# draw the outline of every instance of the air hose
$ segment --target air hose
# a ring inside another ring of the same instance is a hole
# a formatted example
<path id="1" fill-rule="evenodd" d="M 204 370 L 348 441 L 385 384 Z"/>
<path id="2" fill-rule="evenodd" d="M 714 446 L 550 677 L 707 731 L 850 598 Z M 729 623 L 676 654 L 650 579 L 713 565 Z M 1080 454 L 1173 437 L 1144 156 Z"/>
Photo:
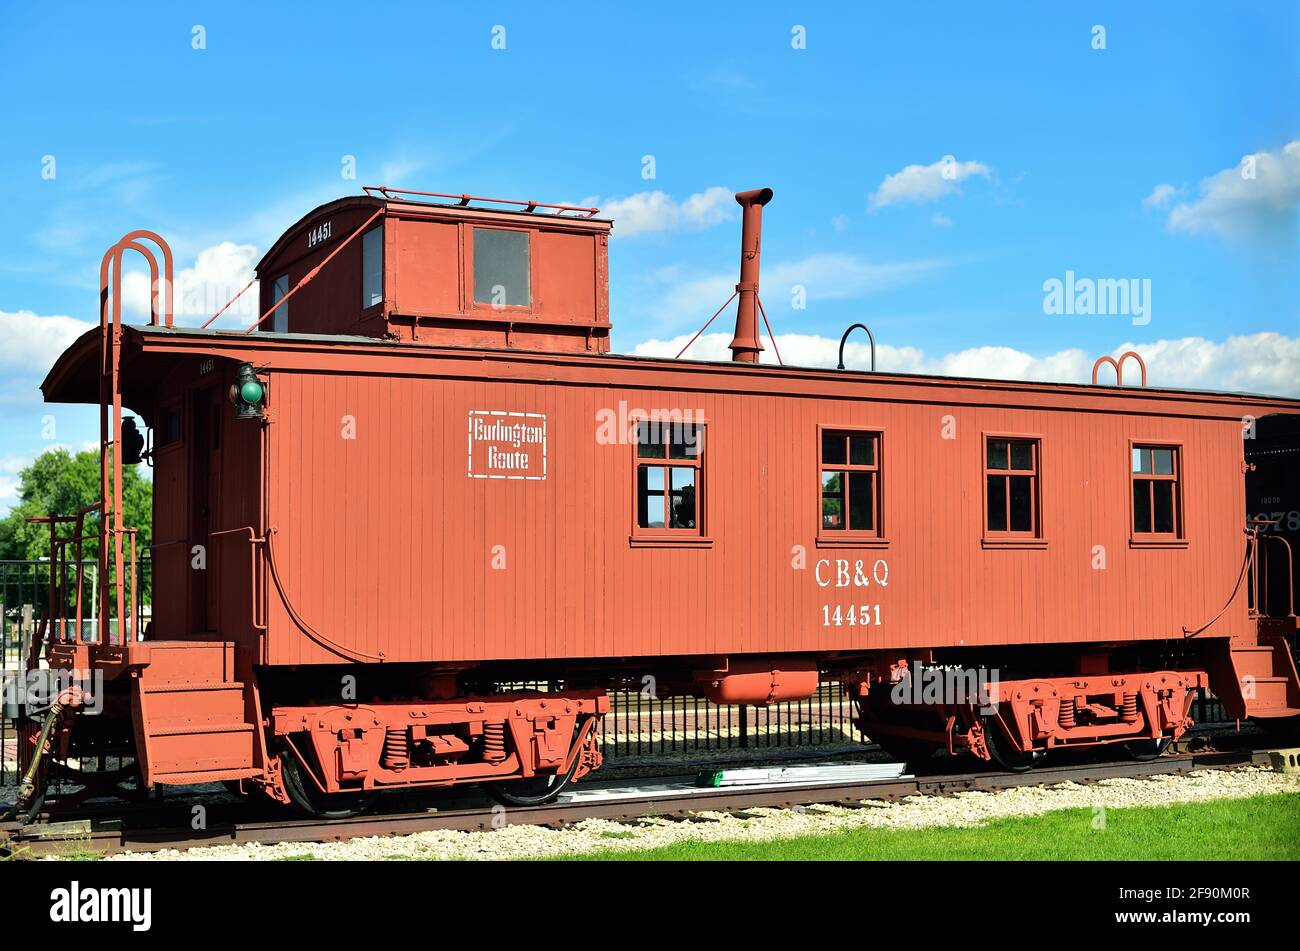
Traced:
<path id="1" fill-rule="evenodd" d="M 0 821 L 11 821 L 21 813 L 20 824 L 26 825 L 33 820 L 44 801 L 44 790 L 40 790 L 40 795 L 36 796 L 36 779 L 42 757 L 49 744 L 49 739 L 55 725 L 65 709 L 61 696 L 50 707 L 47 713 L 30 762 L 22 778 L 16 802 L 0 817 Z M 34 798 L 35 802 L 29 805 Z"/>

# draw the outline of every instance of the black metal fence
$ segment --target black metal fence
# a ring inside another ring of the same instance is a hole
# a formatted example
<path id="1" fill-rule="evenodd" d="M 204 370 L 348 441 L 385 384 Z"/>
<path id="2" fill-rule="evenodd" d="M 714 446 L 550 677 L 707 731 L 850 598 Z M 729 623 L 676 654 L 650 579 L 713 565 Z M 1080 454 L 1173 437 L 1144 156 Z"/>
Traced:
<path id="1" fill-rule="evenodd" d="M 838 683 L 826 682 L 810 698 L 760 707 L 744 705 L 718 705 L 695 696 L 657 699 L 643 692 L 618 692 L 611 694 L 611 711 L 603 720 L 601 738 L 605 756 L 610 759 L 689 755 L 698 752 L 784 748 L 841 747 L 870 742 L 853 723 L 853 706 Z"/>
<path id="2" fill-rule="evenodd" d="M 823 682 L 812 698 L 767 706 L 720 706 L 699 698 L 681 697 L 659 700 L 641 693 L 611 693 L 611 710 L 602 723 L 602 746 L 607 760 L 691 755 L 698 752 L 746 749 L 758 751 L 779 748 L 849 747 L 872 742 L 855 724 L 853 705 L 839 683 Z M 1215 724 L 1231 722 L 1214 696 L 1202 689 L 1193 703 L 1192 716 L 1197 724 Z"/>

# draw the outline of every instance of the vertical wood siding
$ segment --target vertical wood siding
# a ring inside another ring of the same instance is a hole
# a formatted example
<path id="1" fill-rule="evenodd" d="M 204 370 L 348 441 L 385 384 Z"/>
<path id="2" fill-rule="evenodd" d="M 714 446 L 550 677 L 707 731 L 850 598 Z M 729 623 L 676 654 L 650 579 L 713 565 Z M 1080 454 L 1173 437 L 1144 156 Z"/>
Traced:
<path id="1" fill-rule="evenodd" d="M 1230 419 L 1122 415 L 1108 412 L 721 393 L 685 393 L 604 386 L 276 371 L 271 386 L 274 420 L 269 435 L 270 526 L 275 528 L 282 577 L 296 610 L 318 632 L 359 652 L 397 662 L 834 650 L 1166 638 L 1209 620 L 1227 601 L 1244 556 L 1240 426 Z M 632 547 L 634 470 L 631 447 L 597 442 L 597 413 L 622 403 L 646 410 L 702 410 L 707 422 L 703 481 L 709 549 Z M 817 426 L 872 427 L 882 431 L 882 511 L 888 548 L 817 548 L 819 496 Z M 982 546 L 984 432 L 1039 435 L 1043 549 L 987 549 Z M 1131 438 L 1181 443 L 1185 548 L 1135 548 L 1129 543 Z M 472 480 L 466 473 L 466 424 L 473 409 L 546 414 L 548 467 L 545 481 Z M 278 664 L 337 662 L 338 657 L 301 633 L 274 596 L 270 598 L 268 660 Z M 888 587 L 818 587 L 814 571 L 822 558 L 888 563 Z M 880 603 L 882 625 L 824 627 L 822 606 Z M 1245 604 L 1240 598 L 1211 633 L 1245 633 Z M 503 546 L 506 569 L 492 568 L 494 546 Z M 955 419 L 956 439 L 943 439 L 944 416 Z M 1104 546 L 1106 568 L 1093 568 L 1094 546 Z M 348 416 L 355 420 L 355 439 L 343 438 Z"/>

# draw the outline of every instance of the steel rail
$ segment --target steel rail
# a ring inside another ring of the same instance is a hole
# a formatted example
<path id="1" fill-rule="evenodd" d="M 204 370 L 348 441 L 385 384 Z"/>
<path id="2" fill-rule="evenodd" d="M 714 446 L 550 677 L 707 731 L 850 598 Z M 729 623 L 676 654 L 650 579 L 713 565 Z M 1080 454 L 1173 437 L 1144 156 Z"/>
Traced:
<path id="1" fill-rule="evenodd" d="M 1146 762 L 1075 764 L 1037 769 L 1022 773 L 985 771 L 844 783 L 785 784 L 757 787 L 721 787 L 664 795 L 602 800 L 581 800 L 524 808 L 478 807 L 405 813 L 364 815 L 342 820 L 296 819 L 223 823 L 197 832 L 188 825 L 192 814 L 186 809 L 178 827 L 128 828 L 124 826 L 95 828 L 92 821 L 37 824 L 20 827 L 13 823 L 0 824 L 0 848 L 17 857 L 44 857 L 71 854 L 108 854 L 258 843 L 328 843 L 363 837 L 406 835 L 430 830 L 485 831 L 501 827 L 503 815 L 507 824 L 564 827 L 587 819 L 632 820 L 654 817 L 682 817 L 701 812 L 731 812 L 754 808 L 788 808 L 821 804 L 854 807 L 871 800 L 895 800 L 918 795 L 939 795 L 1071 782 L 1085 784 L 1107 779 L 1186 774 L 1193 771 L 1267 764 L 1269 749 L 1248 749 L 1171 754 Z"/>

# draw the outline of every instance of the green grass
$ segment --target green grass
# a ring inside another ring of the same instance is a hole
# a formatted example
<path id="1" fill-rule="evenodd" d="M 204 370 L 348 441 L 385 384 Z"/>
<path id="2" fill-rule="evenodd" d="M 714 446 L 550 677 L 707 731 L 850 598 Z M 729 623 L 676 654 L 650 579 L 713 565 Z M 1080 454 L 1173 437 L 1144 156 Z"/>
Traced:
<path id="1" fill-rule="evenodd" d="M 1024 819 L 999 819 L 974 828 L 937 827 L 924 829 L 857 829 L 828 835 L 749 842 L 684 842 L 660 848 L 641 850 L 610 849 L 566 858 L 609 860 L 965 860 L 1197 860 L 1300 859 L 1300 795 L 1279 794 L 1251 798 L 1157 807 L 1111 808 L 1096 816 L 1091 809 L 1062 810 Z"/>

